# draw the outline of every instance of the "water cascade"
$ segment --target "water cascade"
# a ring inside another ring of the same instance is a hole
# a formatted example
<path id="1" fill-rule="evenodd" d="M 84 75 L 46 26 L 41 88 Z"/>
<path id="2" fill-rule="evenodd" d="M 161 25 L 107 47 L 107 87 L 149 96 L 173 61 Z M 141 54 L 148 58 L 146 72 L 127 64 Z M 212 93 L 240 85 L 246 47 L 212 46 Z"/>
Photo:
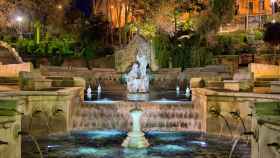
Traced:
<path id="1" fill-rule="evenodd" d="M 132 118 L 132 131 L 128 133 L 128 135 L 126 139 L 124 141 L 122 145 L 123 147 L 130 148 L 137 148 L 135 149 L 145 148 L 149 146 L 149 144 L 145 137 L 143 132 L 141 130 L 141 126 L 140 119 L 143 112 L 142 110 L 135 108 L 130 111 L 130 114 Z"/>

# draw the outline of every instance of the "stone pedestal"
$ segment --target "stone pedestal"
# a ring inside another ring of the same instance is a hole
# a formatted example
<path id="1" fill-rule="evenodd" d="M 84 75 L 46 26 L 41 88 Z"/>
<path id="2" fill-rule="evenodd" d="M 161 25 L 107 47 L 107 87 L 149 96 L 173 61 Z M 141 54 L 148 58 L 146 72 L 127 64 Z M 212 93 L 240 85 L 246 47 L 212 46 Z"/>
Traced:
<path id="1" fill-rule="evenodd" d="M 149 144 L 145 137 L 143 132 L 130 132 L 129 131 L 128 136 L 123 143 L 122 146 L 128 148 L 134 148 L 138 149 L 145 148 L 149 146 Z"/>
<path id="2" fill-rule="evenodd" d="M 128 133 L 128 135 L 124 142 L 123 142 L 122 146 L 128 148 L 134 148 L 138 149 L 145 148 L 149 146 L 149 144 L 145 137 L 143 132 L 141 130 L 141 126 L 140 119 L 142 114 L 142 110 L 136 108 L 132 110 L 131 109 L 130 115 L 131 113 L 132 121 L 132 131 Z"/>

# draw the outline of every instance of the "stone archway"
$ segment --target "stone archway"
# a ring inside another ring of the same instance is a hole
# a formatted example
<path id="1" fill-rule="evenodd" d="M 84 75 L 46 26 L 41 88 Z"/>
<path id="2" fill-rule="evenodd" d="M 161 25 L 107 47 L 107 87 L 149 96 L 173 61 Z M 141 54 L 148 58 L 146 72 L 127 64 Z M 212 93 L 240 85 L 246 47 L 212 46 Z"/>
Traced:
<path id="1" fill-rule="evenodd" d="M 21 57 L 20 57 L 18 52 L 17 52 L 15 48 L 12 47 L 12 46 L 5 42 L 1 41 L 0 42 L 0 64 L 16 64 L 23 63 L 23 61 Z"/>

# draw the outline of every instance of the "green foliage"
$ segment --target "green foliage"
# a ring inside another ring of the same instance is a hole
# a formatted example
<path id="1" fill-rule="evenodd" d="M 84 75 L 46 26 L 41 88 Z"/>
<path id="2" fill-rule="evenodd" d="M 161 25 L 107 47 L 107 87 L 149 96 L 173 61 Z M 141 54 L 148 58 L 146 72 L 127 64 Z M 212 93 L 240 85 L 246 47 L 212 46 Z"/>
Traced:
<path id="1" fill-rule="evenodd" d="M 74 51 L 73 44 L 75 44 L 66 40 L 60 39 L 55 39 L 52 41 L 43 41 L 38 44 L 37 45 L 36 41 L 27 39 L 17 40 L 16 46 L 17 50 L 22 54 L 32 55 L 39 56 L 51 56 L 55 53 L 58 53 L 62 55 L 63 56 L 70 56 L 74 55 Z"/>
<path id="2" fill-rule="evenodd" d="M 255 31 L 255 40 L 262 40 L 264 36 L 264 33 L 261 31 L 257 31 L 259 30 Z"/>
<path id="3" fill-rule="evenodd" d="M 98 48 L 98 44 L 97 43 L 93 43 L 92 45 L 84 47 L 82 51 L 83 56 L 86 61 L 90 61 L 91 60 L 96 56 L 96 52 Z"/>
<path id="4" fill-rule="evenodd" d="M 162 67 L 168 67 L 170 58 L 170 42 L 167 35 L 160 34 L 156 36 L 155 36 L 152 41 L 153 46 L 155 53 L 155 55 L 159 65 Z"/>
<path id="5" fill-rule="evenodd" d="M 192 20 L 190 19 L 187 20 L 181 23 L 182 30 L 184 31 L 193 30 L 194 29 L 194 25 Z"/>
<path id="6" fill-rule="evenodd" d="M 223 23 L 228 22 L 232 19 L 234 15 L 235 5 L 235 0 L 212 0 L 211 3 L 212 8 L 211 6 L 212 13 L 215 14 L 213 15 L 220 18 L 220 22 Z"/>
<path id="7" fill-rule="evenodd" d="M 15 43 L 17 39 L 17 37 L 9 35 L 3 34 L 2 36 L 0 33 L 0 40 L 4 41 L 8 43 Z"/>
<path id="8" fill-rule="evenodd" d="M 35 31 L 34 35 L 35 33 L 35 38 L 36 44 L 39 44 L 40 42 L 41 26 L 41 25 L 40 21 L 37 20 L 34 25 Z"/>
<path id="9" fill-rule="evenodd" d="M 217 41 L 215 45 L 211 45 L 210 48 L 212 52 L 216 55 L 236 55 L 242 53 L 256 53 L 256 51 L 257 51 L 255 46 L 257 41 L 258 41 L 262 40 L 263 34 L 264 33 L 258 30 L 254 30 L 256 31 L 250 33 L 242 32 L 236 32 L 221 34 L 217 35 L 216 38 Z"/>
<path id="10" fill-rule="evenodd" d="M 36 44 L 33 40 L 23 39 L 22 40 L 18 40 L 16 44 L 17 48 L 17 49 L 21 54 L 28 53 L 26 54 L 31 54 L 35 52 L 36 48 Z"/>
<path id="11" fill-rule="evenodd" d="M 192 63 L 191 63 L 192 65 L 190 66 L 194 67 L 198 67 L 205 66 L 211 64 L 212 64 L 213 54 L 207 49 L 209 48 L 203 47 L 197 47 L 192 49 L 191 59 Z"/>
<path id="12" fill-rule="evenodd" d="M 180 67 L 182 68 L 191 67 L 191 57 L 190 57 L 192 52 L 190 48 L 187 46 L 180 43 L 178 44 L 176 45 L 178 46 L 173 47 L 172 54 L 172 61 L 173 67 Z"/>
<path id="13" fill-rule="evenodd" d="M 146 22 L 139 24 L 139 28 L 137 29 L 139 29 L 139 33 L 143 36 L 148 39 L 151 39 L 156 36 L 157 29 L 155 24 L 152 23 L 147 21 L 148 22 Z"/>
<path id="14" fill-rule="evenodd" d="M 229 22 L 233 19 L 235 7 L 235 0 L 213 0 L 209 2 L 210 4 L 210 8 L 204 15 L 199 17 L 197 21 L 197 30 L 201 35 L 205 37 L 207 34 L 212 32 L 213 31 L 217 31 L 221 25 L 222 24 Z"/>
<path id="15" fill-rule="evenodd" d="M 165 68 L 169 66 L 169 62 L 172 62 L 172 66 L 175 67 L 179 67 L 183 69 L 188 67 L 197 66 L 204 66 L 212 63 L 212 60 L 213 56 L 211 52 L 207 48 L 202 46 L 204 44 L 198 44 L 198 41 L 199 37 L 195 35 L 188 39 L 179 40 L 175 38 L 171 38 L 167 35 L 162 34 L 158 34 L 153 40 L 153 45 L 155 53 L 156 58 L 160 66 Z"/>

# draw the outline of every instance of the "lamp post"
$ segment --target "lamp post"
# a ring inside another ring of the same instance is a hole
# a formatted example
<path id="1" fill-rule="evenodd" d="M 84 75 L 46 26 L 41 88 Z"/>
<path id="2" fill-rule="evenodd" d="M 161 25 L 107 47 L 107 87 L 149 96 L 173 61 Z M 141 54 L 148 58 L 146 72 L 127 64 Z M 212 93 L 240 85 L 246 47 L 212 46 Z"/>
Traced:
<path id="1" fill-rule="evenodd" d="M 245 23 L 246 27 L 245 30 L 248 31 L 249 25 L 249 21 L 250 7 L 250 2 L 251 1 L 247 0 L 247 6 L 246 4 L 247 8 L 246 21 L 246 25 Z"/>
<path id="2" fill-rule="evenodd" d="M 275 17 L 275 11 L 276 13 L 275 6 L 276 0 L 271 0 L 272 10 L 272 16 L 273 18 L 272 23 L 275 23 L 276 22 Z"/>
<path id="3" fill-rule="evenodd" d="M 64 9 L 63 8 L 63 7 L 60 3 L 58 6 L 57 4 L 57 9 L 60 10 Z"/>
<path id="4" fill-rule="evenodd" d="M 18 16 L 16 17 L 16 21 L 18 24 L 19 34 L 19 38 L 22 39 L 23 38 L 22 31 L 22 27 L 23 17 L 22 16 Z"/>

